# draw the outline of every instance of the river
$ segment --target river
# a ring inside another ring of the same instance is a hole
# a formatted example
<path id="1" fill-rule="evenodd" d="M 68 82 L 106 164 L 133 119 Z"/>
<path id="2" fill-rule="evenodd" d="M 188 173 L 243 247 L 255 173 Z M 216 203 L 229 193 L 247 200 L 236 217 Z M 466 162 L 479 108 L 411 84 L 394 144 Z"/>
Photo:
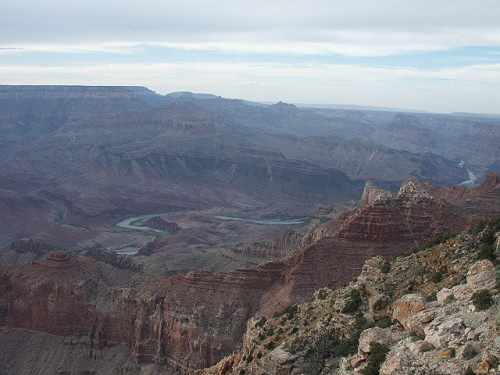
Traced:
<path id="1" fill-rule="evenodd" d="M 467 187 L 474 185 L 477 180 L 477 176 L 471 171 L 467 169 L 466 170 L 468 173 L 469 178 L 459 184 Z M 462 159 L 458 165 L 462 168 L 465 168 L 465 161 L 463 160 Z"/>
<path id="2" fill-rule="evenodd" d="M 147 226 L 137 225 L 140 221 L 151 218 L 156 217 L 166 216 L 166 213 L 159 214 L 149 214 L 131 217 L 123 220 L 115 225 L 122 228 L 144 231 L 155 232 L 163 236 L 169 236 L 168 232 L 153 228 Z M 254 224 L 265 225 L 296 225 L 304 223 L 304 219 L 283 220 L 269 219 L 271 220 L 259 219 L 247 219 L 238 217 L 228 216 L 220 216 L 214 215 L 213 217 L 226 221 L 235 221 L 246 222 Z"/>

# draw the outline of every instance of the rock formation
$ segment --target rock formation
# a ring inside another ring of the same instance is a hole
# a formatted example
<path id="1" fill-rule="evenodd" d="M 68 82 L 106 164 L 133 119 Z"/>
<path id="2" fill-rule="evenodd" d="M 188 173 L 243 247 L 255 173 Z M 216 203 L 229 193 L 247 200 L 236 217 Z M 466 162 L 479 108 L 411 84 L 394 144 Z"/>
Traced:
<path id="1" fill-rule="evenodd" d="M 368 260 L 359 277 L 345 287 L 335 290 L 324 288 L 315 292 L 312 301 L 289 308 L 267 319 L 256 317 L 249 322 L 242 347 L 213 367 L 195 372 L 196 375 L 224 375 L 272 373 L 281 374 L 329 374 L 336 375 L 380 373 L 384 375 L 403 374 L 493 374 L 499 372 L 498 327 L 496 320 L 500 302 L 497 285 L 491 283 L 493 264 L 489 259 L 477 260 L 481 255 L 481 243 L 485 241 L 478 234 L 462 233 L 447 241 L 404 257 L 399 257 L 388 266 L 379 256 Z M 381 315 L 372 313 L 370 302 L 374 296 L 383 294 L 392 295 L 396 299 L 389 303 L 389 309 Z M 487 230 L 499 232 L 498 222 L 492 222 Z M 443 300 L 436 300 L 436 294 L 445 291 L 449 296 Z M 357 296 L 356 305 L 352 304 L 353 295 Z"/>
<path id="2" fill-rule="evenodd" d="M 333 219 L 341 222 L 331 225 L 336 231 L 285 260 L 266 263 L 255 268 L 240 269 L 227 273 L 194 272 L 170 277 L 154 277 L 143 274 L 139 268 L 127 263 L 116 255 L 112 257 L 93 252 L 78 257 L 62 252 L 51 253 L 40 261 L 0 271 L 0 323 L 11 328 L 21 328 L 63 336 L 86 338 L 91 349 L 107 347 L 116 343 L 128 343 L 131 348 L 131 358 L 138 363 L 155 363 L 185 373 L 211 365 L 233 351 L 241 341 L 248 320 L 257 313 L 268 317 L 294 303 L 306 301 L 315 290 L 324 287 L 335 288 L 347 283 L 363 269 L 363 262 L 375 254 L 390 259 L 426 242 L 430 237 L 464 229 L 470 220 L 451 205 L 435 197 L 420 184 L 411 181 L 404 184 L 396 196 L 387 195 L 382 199 L 364 199 L 358 210 L 349 215 Z M 389 294 L 379 282 L 383 279 L 378 270 L 375 277 L 362 274 L 359 278 L 359 288 L 374 292 L 369 298 L 383 293 L 399 299 L 401 293 L 415 289 L 422 278 L 409 277 Z M 372 297 L 372 309 L 384 309 L 391 297 L 377 304 Z M 378 269 L 383 262 L 379 260 L 370 269 Z M 280 362 L 283 355 L 275 352 L 276 361 Z M 409 311 L 414 315 L 419 312 L 412 307 Z M 403 270 L 413 267 L 402 263 Z M 439 266 L 437 262 L 428 268 Z"/>

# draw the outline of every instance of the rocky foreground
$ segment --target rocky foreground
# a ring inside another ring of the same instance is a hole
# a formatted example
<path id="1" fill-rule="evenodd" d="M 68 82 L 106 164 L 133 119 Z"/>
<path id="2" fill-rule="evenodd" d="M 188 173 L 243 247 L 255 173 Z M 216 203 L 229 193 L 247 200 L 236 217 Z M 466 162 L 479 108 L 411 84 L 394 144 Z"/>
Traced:
<path id="1" fill-rule="evenodd" d="M 500 301 L 497 258 L 500 252 L 500 239 L 496 238 L 496 244 L 491 243 L 500 226 L 498 220 L 481 233 L 462 233 L 442 243 L 406 256 L 400 256 L 390 264 L 380 257 L 370 258 L 365 264 L 359 276 L 345 287 L 334 290 L 323 288 L 314 293 L 312 301 L 287 308 L 269 318 L 258 316 L 249 321 L 242 348 L 213 367 L 194 373 L 198 375 L 215 374 L 378 374 L 384 375 L 403 374 L 498 374 L 500 370 L 499 362 L 500 338 L 498 325 Z"/>

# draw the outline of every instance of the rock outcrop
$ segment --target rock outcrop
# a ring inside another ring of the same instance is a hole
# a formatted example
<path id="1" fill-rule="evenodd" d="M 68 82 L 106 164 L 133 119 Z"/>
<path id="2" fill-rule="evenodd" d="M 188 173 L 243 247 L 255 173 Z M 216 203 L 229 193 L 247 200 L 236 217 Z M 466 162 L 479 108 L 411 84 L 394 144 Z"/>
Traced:
<path id="1" fill-rule="evenodd" d="M 314 293 L 313 301 L 294 306 L 268 319 L 254 319 L 248 326 L 242 348 L 213 367 L 196 372 L 197 375 L 213 374 L 224 375 L 247 373 L 258 374 L 269 371 L 268 364 L 272 363 L 272 374 L 325 374 L 338 375 L 376 373 L 387 375 L 400 374 L 494 374 L 499 372 L 499 335 L 497 321 L 500 303 L 497 285 L 490 285 L 487 277 L 481 281 L 483 300 L 479 301 L 465 277 L 465 273 L 490 275 L 488 261 L 476 259 L 480 256 L 481 236 L 463 233 L 441 244 L 424 249 L 405 257 L 398 257 L 390 266 L 390 270 L 377 258 L 368 260 L 359 277 L 347 286 L 336 290 L 321 289 Z M 383 293 L 393 295 L 395 299 L 385 317 L 371 313 L 369 297 Z M 450 297 L 442 303 L 435 301 L 436 292 L 446 290 Z M 356 304 L 352 305 L 353 295 L 358 295 Z M 442 272 L 438 279 L 435 272 Z M 350 304 L 350 309 L 342 308 Z"/>

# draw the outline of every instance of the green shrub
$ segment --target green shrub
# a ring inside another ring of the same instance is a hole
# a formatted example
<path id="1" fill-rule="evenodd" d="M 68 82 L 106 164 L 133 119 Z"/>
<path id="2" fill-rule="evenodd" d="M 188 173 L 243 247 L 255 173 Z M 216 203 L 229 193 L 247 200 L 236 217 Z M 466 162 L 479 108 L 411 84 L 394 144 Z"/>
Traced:
<path id="1" fill-rule="evenodd" d="M 246 371 L 244 369 L 240 369 L 239 374 L 240 375 L 245 375 Z"/>
<path id="2" fill-rule="evenodd" d="M 324 289 L 320 289 L 317 295 L 317 298 L 320 300 L 325 300 L 327 296 L 327 291 Z"/>
<path id="3" fill-rule="evenodd" d="M 447 296 L 444 302 L 446 303 L 450 303 L 456 300 L 455 296 L 452 294 L 451 294 Z"/>
<path id="4" fill-rule="evenodd" d="M 268 336 L 273 336 L 274 334 L 274 329 L 275 328 L 271 327 L 267 329 L 266 334 Z"/>
<path id="5" fill-rule="evenodd" d="M 275 343 L 272 341 L 271 341 L 265 345 L 265 347 L 267 350 L 271 350 L 275 348 Z"/>
<path id="6" fill-rule="evenodd" d="M 479 291 L 475 292 L 472 297 L 472 301 L 475 307 L 480 311 L 485 310 L 492 306 L 494 302 L 492 298 L 491 294 L 489 290 L 484 289 Z"/>
<path id="7" fill-rule="evenodd" d="M 493 244 L 481 244 L 479 248 L 478 257 L 478 259 L 487 259 L 493 262 L 495 262 L 496 258 L 495 249 L 495 245 Z"/>
<path id="8" fill-rule="evenodd" d="M 477 234 L 481 232 L 485 229 L 486 223 L 484 220 L 482 220 L 478 222 L 471 228 L 470 232 L 473 234 Z"/>
<path id="9" fill-rule="evenodd" d="M 258 327 L 263 327 L 265 324 L 267 320 L 266 317 L 262 317 L 256 324 L 255 326 Z"/>
<path id="10" fill-rule="evenodd" d="M 410 332 L 410 336 L 412 340 L 412 341 L 423 340 L 425 339 L 425 335 L 421 333 L 417 333 L 417 332 L 412 331 Z"/>
<path id="11" fill-rule="evenodd" d="M 342 313 L 346 313 L 348 314 L 356 312 L 359 308 L 362 302 L 360 293 L 358 289 L 352 289 L 349 298 L 344 307 L 342 310 Z"/>
<path id="12" fill-rule="evenodd" d="M 293 327 L 293 329 L 289 332 L 292 334 L 296 334 L 294 333 L 298 332 L 298 328 L 297 327 Z"/>
<path id="13" fill-rule="evenodd" d="M 476 375 L 475 373 L 470 366 L 467 368 L 467 370 L 465 374 L 466 375 Z"/>
<path id="14" fill-rule="evenodd" d="M 388 316 L 383 316 L 376 322 L 376 326 L 380 327 L 381 328 L 388 328 L 393 325 L 393 323 L 392 319 Z"/>
<path id="15" fill-rule="evenodd" d="M 489 245 L 494 244 L 496 238 L 495 235 L 495 230 L 492 228 L 488 228 L 487 230 L 483 232 L 483 234 L 481 238 L 481 243 Z"/>
<path id="16" fill-rule="evenodd" d="M 253 357 L 254 356 L 250 355 L 246 358 L 246 362 L 249 363 L 251 363 L 253 361 Z"/>
<path id="17" fill-rule="evenodd" d="M 426 296 L 426 302 L 430 302 L 437 301 L 437 293 L 438 292 L 434 291 L 432 292 Z"/>
<path id="18" fill-rule="evenodd" d="M 333 342 L 332 349 L 333 355 L 339 357 L 344 357 L 357 351 L 357 348 L 358 342 L 353 340 L 354 339 L 350 338 L 348 339 L 340 340 L 336 340 Z"/>
<path id="19" fill-rule="evenodd" d="M 436 272 L 435 271 L 431 277 L 431 281 L 434 283 L 438 283 L 440 282 L 444 279 L 444 275 L 442 270 L 439 271 Z"/>
<path id="20" fill-rule="evenodd" d="M 256 354 L 256 358 L 259 359 L 262 357 L 262 353 L 260 351 Z"/>
<path id="21" fill-rule="evenodd" d="M 389 273 L 391 269 L 391 265 L 390 263 L 386 261 L 383 265 L 381 269 L 381 272 L 385 274 Z"/>
<path id="22" fill-rule="evenodd" d="M 298 310 L 297 304 L 292 306 L 290 306 L 280 312 L 277 312 L 273 314 L 273 318 L 277 318 L 281 316 L 286 315 L 287 320 L 288 319 L 292 319 L 297 314 Z"/>
<path id="23" fill-rule="evenodd" d="M 360 312 L 356 315 L 355 319 L 354 330 L 357 331 L 362 331 L 370 327 L 370 326 L 368 322 L 361 312 Z"/>
<path id="24" fill-rule="evenodd" d="M 368 363 L 367 367 L 360 372 L 365 375 L 379 375 L 380 366 L 384 361 L 388 352 L 389 352 L 389 348 L 385 345 L 375 342 L 370 342 L 370 353 L 368 359 Z"/>
<path id="25" fill-rule="evenodd" d="M 325 359 L 331 356 L 332 352 L 332 347 L 334 342 L 331 336 L 328 332 L 323 332 L 318 335 L 315 340 L 310 347 L 307 356 L 313 358 L 315 363 L 320 363 Z"/>

